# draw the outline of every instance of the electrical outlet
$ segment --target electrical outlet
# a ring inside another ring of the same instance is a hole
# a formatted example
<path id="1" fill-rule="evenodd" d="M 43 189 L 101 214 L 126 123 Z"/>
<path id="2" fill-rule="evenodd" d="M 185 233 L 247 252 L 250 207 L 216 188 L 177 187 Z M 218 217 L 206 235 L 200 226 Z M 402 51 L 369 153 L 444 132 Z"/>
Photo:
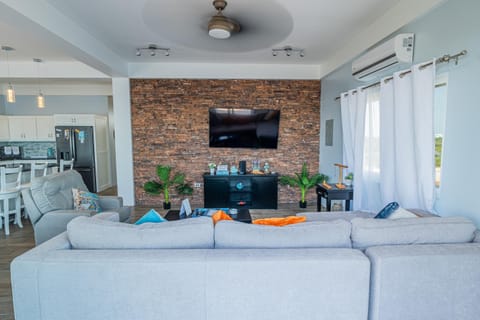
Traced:
<path id="1" fill-rule="evenodd" d="M 194 182 L 194 188 L 201 188 L 202 184 L 203 183 L 198 182 Z"/>

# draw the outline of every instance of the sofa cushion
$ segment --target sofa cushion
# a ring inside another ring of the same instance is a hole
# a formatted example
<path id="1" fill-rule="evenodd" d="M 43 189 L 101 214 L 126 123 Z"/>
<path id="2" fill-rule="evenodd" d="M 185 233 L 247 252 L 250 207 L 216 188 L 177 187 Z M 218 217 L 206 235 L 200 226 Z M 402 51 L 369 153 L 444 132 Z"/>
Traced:
<path id="1" fill-rule="evenodd" d="M 436 217 L 425 217 L 427 218 L 409 219 L 397 219 L 393 220 L 387 219 L 368 219 L 356 218 L 351 221 L 352 227 L 351 238 L 353 247 L 363 249 L 372 246 L 388 245 L 411 244 L 461 243 L 471 242 L 474 237 L 475 226 L 469 219 L 461 217 L 448 217 L 444 218 Z"/>
<path id="2" fill-rule="evenodd" d="M 213 248 L 214 230 L 211 218 L 202 217 L 198 218 L 185 219 L 166 223 L 147 223 L 139 225 L 134 225 L 125 223 L 121 223 L 83 217 L 79 217 L 69 222 L 67 226 L 67 233 L 73 249 L 154 249 Z"/>
<path id="3" fill-rule="evenodd" d="M 73 200 L 72 189 L 76 188 L 84 191 L 88 191 L 80 174 L 72 169 L 67 171 L 53 174 L 38 178 L 32 181 L 31 188 L 31 193 L 36 205 L 42 214 L 55 210 L 69 209 L 73 209 Z"/>
<path id="4" fill-rule="evenodd" d="M 329 221 L 336 220 L 340 219 L 350 221 L 355 218 L 373 218 L 377 213 L 362 211 L 336 211 L 334 212 L 301 212 L 296 214 L 296 216 L 304 216 L 307 218 L 306 222 L 313 221 Z"/>
<path id="5" fill-rule="evenodd" d="M 215 248 L 321 248 L 325 247 L 338 248 L 351 248 L 350 236 L 351 226 L 349 222 L 344 220 L 326 222 L 320 221 L 289 225 L 283 227 L 256 225 L 233 221 L 221 221 L 216 224 L 215 229 Z"/>

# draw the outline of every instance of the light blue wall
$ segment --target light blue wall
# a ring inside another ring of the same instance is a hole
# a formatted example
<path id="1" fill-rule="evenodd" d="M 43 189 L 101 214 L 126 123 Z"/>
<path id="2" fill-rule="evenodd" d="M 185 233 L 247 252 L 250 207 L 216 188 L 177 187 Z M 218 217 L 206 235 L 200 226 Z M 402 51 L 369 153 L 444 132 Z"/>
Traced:
<path id="1" fill-rule="evenodd" d="M 0 115 L 3 114 L 5 114 L 5 99 L 3 95 L 0 95 Z"/>
<path id="2" fill-rule="evenodd" d="M 12 104 L 3 104 L 5 108 L 4 114 L 9 115 L 41 115 L 64 114 L 72 113 L 75 114 L 99 114 L 108 115 L 108 96 L 46 96 L 45 101 L 46 107 L 42 109 L 37 108 L 36 96 L 26 96 L 16 95 L 16 102 Z"/>
<path id="3" fill-rule="evenodd" d="M 476 97 L 480 81 L 480 20 L 478 16 L 480 9 L 480 0 L 450 0 L 426 15 L 400 29 L 397 33 L 410 32 L 415 33 L 415 63 L 421 62 L 447 54 L 454 54 L 464 49 L 468 49 L 468 55 L 462 58 L 457 67 L 454 63 L 440 65 L 437 69 L 438 73 L 448 72 L 448 85 L 442 181 L 435 208 L 441 216 L 460 215 L 470 217 L 480 227 L 480 208 L 478 198 L 478 182 L 480 178 L 480 171 L 476 167 L 480 165 L 480 150 L 478 141 L 480 117 L 480 100 Z M 322 79 L 322 125 L 326 119 L 335 119 L 334 147 L 324 147 L 324 136 L 322 131 L 320 155 L 320 171 L 329 173 L 333 163 L 342 160 L 339 103 L 333 101 L 334 97 L 345 91 L 357 86 L 350 74 L 350 63 Z"/>

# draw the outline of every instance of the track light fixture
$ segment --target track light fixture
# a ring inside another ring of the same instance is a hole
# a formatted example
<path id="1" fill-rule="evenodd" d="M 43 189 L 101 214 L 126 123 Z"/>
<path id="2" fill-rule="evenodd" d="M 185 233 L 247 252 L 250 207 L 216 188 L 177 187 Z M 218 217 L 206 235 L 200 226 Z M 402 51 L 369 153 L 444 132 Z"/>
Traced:
<path id="1" fill-rule="evenodd" d="M 157 52 L 158 51 L 162 51 L 165 56 L 169 56 L 170 54 L 170 48 L 163 48 L 158 46 L 154 44 L 150 44 L 146 47 L 136 48 L 136 56 L 142 56 L 142 52 L 144 51 L 148 51 L 150 56 L 156 56 Z"/>
<path id="2" fill-rule="evenodd" d="M 285 55 L 289 57 L 292 56 L 293 53 L 297 53 L 299 57 L 303 57 L 302 58 L 305 56 L 305 52 L 304 49 L 296 48 L 290 46 L 286 46 L 282 48 L 276 48 L 272 49 L 272 56 L 277 56 L 279 52 L 281 52 L 285 53 Z"/>

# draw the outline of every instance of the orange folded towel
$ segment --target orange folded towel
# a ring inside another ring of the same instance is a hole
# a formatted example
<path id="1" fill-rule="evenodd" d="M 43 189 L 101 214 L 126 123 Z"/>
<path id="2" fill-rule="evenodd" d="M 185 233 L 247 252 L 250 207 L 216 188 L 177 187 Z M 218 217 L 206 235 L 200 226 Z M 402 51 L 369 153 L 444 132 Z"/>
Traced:
<path id="1" fill-rule="evenodd" d="M 233 220 L 227 213 L 222 210 L 219 210 L 213 214 L 212 217 L 212 218 L 214 225 L 219 221 L 224 220 Z"/>
<path id="2" fill-rule="evenodd" d="M 253 224 L 263 225 L 282 226 L 299 223 L 307 221 L 305 216 L 287 216 L 289 217 L 279 218 L 271 218 L 257 219 L 252 221 Z"/>

